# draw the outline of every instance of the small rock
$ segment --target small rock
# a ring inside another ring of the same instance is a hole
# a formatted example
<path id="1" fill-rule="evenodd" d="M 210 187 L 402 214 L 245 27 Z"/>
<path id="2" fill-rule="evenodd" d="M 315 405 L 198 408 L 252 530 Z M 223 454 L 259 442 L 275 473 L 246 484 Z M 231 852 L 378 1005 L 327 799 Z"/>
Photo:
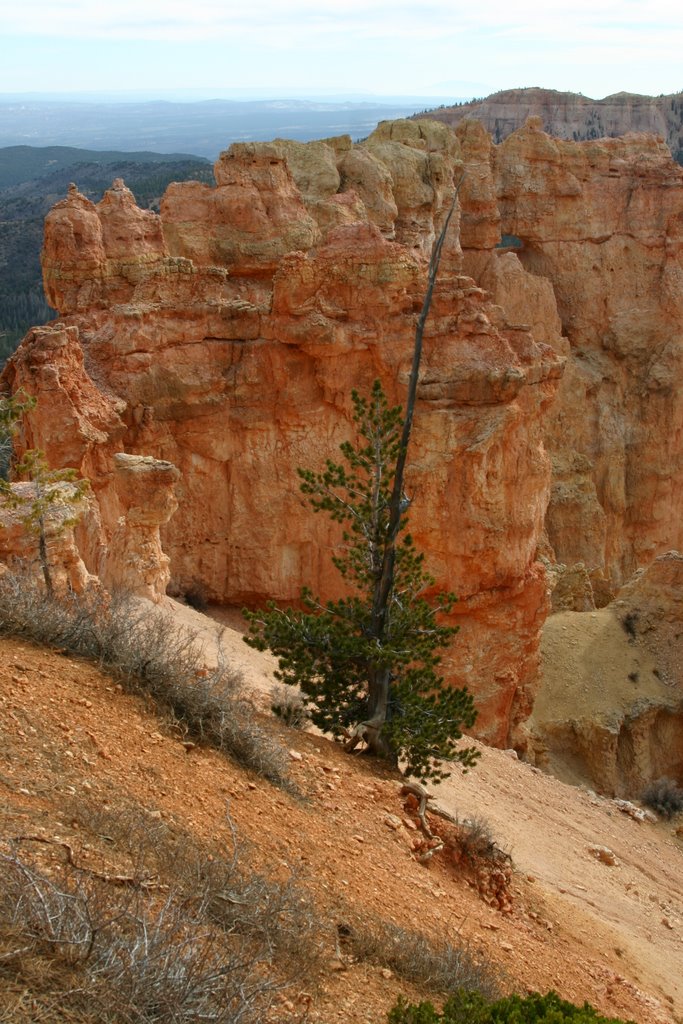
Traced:
<path id="1" fill-rule="evenodd" d="M 351 837 L 355 840 L 360 843 L 364 843 L 365 841 L 364 837 L 358 834 L 355 834 Z"/>
<path id="2" fill-rule="evenodd" d="M 664 917 L 661 920 L 662 925 L 671 930 L 673 930 L 673 924 L 668 918 Z"/>
<path id="3" fill-rule="evenodd" d="M 416 830 L 417 826 L 415 822 L 410 818 L 404 817 L 402 821 L 406 828 L 412 830 Z"/>
<path id="4" fill-rule="evenodd" d="M 393 977 L 393 972 L 387 968 L 383 968 L 380 973 L 384 979 L 389 980 Z"/>
<path id="5" fill-rule="evenodd" d="M 508 749 L 504 750 L 504 755 L 513 760 L 518 760 L 519 758 L 517 751 L 513 747 Z"/>
<path id="6" fill-rule="evenodd" d="M 626 814 L 635 820 L 643 822 L 646 821 L 650 823 L 657 823 L 657 816 L 652 812 L 646 809 L 639 807 L 628 800 L 616 799 L 613 802 L 622 813 Z"/>
<path id="7" fill-rule="evenodd" d="M 512 952 L 514 949 L 513 945 L 507 942 L 501 942 L 500 944 L 500 948 L 505 951 Z"/>
<path id="8" fill-rule="evenodd" d="M 604 846 L 595 845 L 589 847 L 589 852 L 601 862 L 610 866 L 617 866 L 619 863 L 614 853 L 609 848 Z"/>
<path id="9" fill-rule="evenodd" d="M 159 820 L 162 818 L 162 814 L 161 810 L 156 809 L 148 811 L 148 817 L 154 820 Z"/>
<path id="10" fill-rule="evenodd" d="M 329 969 L 333 971 L 345 971 L 347 968 L 345 963 L 340 959 L 336 958 L 331 960 L 329 964 Z"/>
<path id="11" fill-rule="evenodd" d="M 394 831 L 401 827 L 402 821 L 398 816 L 389 813 L 385 815 L 384 820 L 384 824 L 389 828 Z"/>
<path id="12" fill-rule="evenodd" d="M 187 753 L 188 753 L 196 747 L 195 743 L 191 741 L 183 741 L 182 745 Z"/>
<path id="13" fill-rule="evenodd" d="M 290 749 L 288 752 L 290 759 L 294 761 L 300 762 L 303 760 L 303 756 L 300 752 L 293 749 Z"/>

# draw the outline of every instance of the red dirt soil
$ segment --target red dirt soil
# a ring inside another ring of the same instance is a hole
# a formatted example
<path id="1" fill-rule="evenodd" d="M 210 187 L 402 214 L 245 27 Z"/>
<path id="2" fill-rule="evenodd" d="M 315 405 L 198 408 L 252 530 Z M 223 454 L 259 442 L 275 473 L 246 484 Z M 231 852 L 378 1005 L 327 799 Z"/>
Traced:
<path id="1" fill-rule="evenodd" d="M 486 904 L 448 858 L 438 853 L 426 866 L 417 862 L 411 850 L 416 831 L 404 807 L 400 777 L 314 734 L 286 731 L 292 775 L 309 800 L 297 801 L 213 751 L 197 747 L 187 750 L 180 737 L 139 698 L 129 696 L 91 664 L 21 642 L 0 639 L 0 817 L 3 841 L 26 833 L 69 842 L 78 856 L 88 858 L 87 838 L 67 810 L 81 797 L 107 807 L 129 801 L 203 838 L 228 837 L 226 806 L 240 835 L 251 841 L 260 867 L 295 867 L 323 912 L 339 923 L 350 913 L 372 912 L 403 926 L 461 942 L 504 970 L 516 990 L 553 988 L 572 1002 L 590 1001 L 604 1014 L 644 1022 L 672 1022 L 683 1015 L 683 848 L 671 825 L 639 823 L 621 814 L 613 803 L 566 785 L 500 751 L 485 749 L 478 768 L 433 789 L 438 802 L 460 816 L 482 816 L 489 822 L 497 843 L 513 855 L 512 911 L 505 914 Z M 437 998 L 436 993 L 414 991 L 381 965 L 338 962 L 333 947 L 306 1019 L 380 1022 L 400 992 L 411 998 Z M 283 1020 L 300 1018 L 309 994 L 293 991 L 282 1005 Z M 610 847 L 618 862 L 611 867 L 588 851 L 593 844 Z M 409 822 L 392 830 L 385 821 L 389 813 Z M 255 671 L 247 648 L 246 671 Z"/>

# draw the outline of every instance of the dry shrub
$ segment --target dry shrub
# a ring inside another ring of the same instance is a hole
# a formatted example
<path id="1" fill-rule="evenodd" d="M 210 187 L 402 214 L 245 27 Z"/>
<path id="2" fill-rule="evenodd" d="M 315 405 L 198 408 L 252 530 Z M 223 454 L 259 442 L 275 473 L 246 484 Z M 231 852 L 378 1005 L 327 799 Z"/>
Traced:
<path id="1" fill-rule="evenodd" d="M 457 838 L 458 846 L 462 856 L 473 863 L 483 860 L 497 862 L 506 857 L 496 842 L 489 822 L 482 818 L 464 819 L 457 827 Z"/>
<path id="2" fill-rule="evenodd" d="M 358 960 L 367 960 L 390 968 L 398 976 L 424 989 L 443 994 L 454 993 L 461 989 L 475 990 L 493 999 L 499 993 L 502 980 L 498 971 L 489 964 L 477 959 L 466 946 L 428 937 L 419 932 L 406 929 L 379 918 L 365 916 L 361 919 L 339 926 L 340 943 Z"/>
<path id="3" fill-rule="evenodd" d="M 512 908 L 512 866 L 510 856 L 496 844 L 490 824 L 483 819 L 463 820 L 454 826 L 435 817 L 432 822 L 432 828 L 444 844 L 444 854 L 486 903 L 502 912 L 509 913 Z"/>
<path id="4" fill-rule="evenodd" d="M 668 820 L 683 810 L 683 789 L 679 787 L 675 781 L 667 777 L 663 777 L 648 784 L 641 796 L 641 801 L 651 808 L 657 813 Z"/>
<path id="5" fill-rule="evenodd" d="M 142 601 L 121 594 L 110 597 L 96 593 L 59 599 L 51 596 L 27 575 L 7 572 L 0 579 L 0 634 L 17 636 L 93 660 L 131 692 L 147 694 L 192 739 L 209 744 L 231 755 L 237 762 L 283 788 L 297 792 L 287 777 L 287 749 L 270 731 L 257 723 L 252 705 L 244 693 L 241 674 L 220 660 L 215 669 L 206 671 L 202 647 L 191 632 L 177 628 L 170 616 Z"/>
<path id="6" fill-rule="evenodd" d="M 104 1024 L 156 1022 L 239 1024 L 261 1021 L 277 994 L 293 984 L 306 983 L 320 963 L 325 936 L 308 895 L 291 880 L 277 884 L 246 869 L 234 838 L 229 848 L 202 849 L 185 836 L 172 835 L 165 823 L 150 822 L 144 814 L 129 810 L 106 821 L 108 838 L 124 856 L 125 868 L 114 875 L 79 863 L 78 854 L 70 855 L 56 870 L 46 871 L 27 844 L 5 843 L 0 850 L 0 977 L 12 973 L 19 983 L 32 987 L 35 1005 L 58 1005 L 77 1020 L 92 1018 Z M 21 1016 L 2 1017 L 6 1007 L 0 1006 L 0 1019 L 22 1020 Z"/>
<path id="7" fill-rule="evenodd" d="M 304 697 L 300 690 L 295 687 L 282 684 L 274 685 L 271 691 L 271 711 L 288 727 L 296 729 L 303 729 L 310 723 L 310 714 Z"/>

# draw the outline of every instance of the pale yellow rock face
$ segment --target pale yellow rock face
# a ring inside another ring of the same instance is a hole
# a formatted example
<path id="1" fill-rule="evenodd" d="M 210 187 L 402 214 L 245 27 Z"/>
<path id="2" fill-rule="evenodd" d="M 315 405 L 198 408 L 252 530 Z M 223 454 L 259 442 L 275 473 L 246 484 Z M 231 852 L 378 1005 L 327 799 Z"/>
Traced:
<path id="1" fill-rule="evenodd" d="M 543 682 L 530 720 L 530 755 L 542 766 L 570 782 L 588 784 L 603 793 L 639 798 L 647 784 L 662 777 L 681 779 L 683 765 L 683 555 L 673 550 L 658 556 L 648 567 L 639 570 L 623 587 L 609 606 L 590 612 L 591 584 L 584 567 L 582 580 L 577 571 L 561 573 L 552 601 L 560 612 L 547 620 L 542 643 Z"/>
<path id="2" fill-rule="evenodd" d="M 618 592 L 614 605 L 619 617 L 636 640 L 651 651 L 658 659 L 663 682 L 679 695 L 683 715 L 683 555 L 676 551 L 669 551 L 659 556 L 649 565 L 637 572 Z M 680 741 L 682 765 L 683 761 L 683 735 Z"/>
<path id="3" fill-rule="evenodd" d="M 461 596 L 453 617 L 462 628 L 443 665 L 450 681 L 473 688 L 480 711 L 477 732 L 496 744 L 522 743 L 520 725 L 529 713 L 536 688 L 540 630 L 549 608 L 548 579 L 536 551 L 570 564 L 583 560 L 589 573 L 602 565 L 615 581 L 633 564 L 673 545 L 679 523 L 671 504 L 680 485 L 680 336 L 672 328 L 680 314 L 681 175 L 658 142 L 641 138 L 581 146 L 553 142 L 532 125 L 497 148 L 479 127 L 402 122 L 384 123 L 364 142 L 354 146 L 347 137 L 308 145 L 284 142 L 234 145 L 216 163 L 216 189 L 195 183 L 172 184 L 162 202 L 160 218 L 134 211 L 118 186 L 96 207 L 74 193 L 47 218 L 44 260 L 46 283 L 63 319 L 47 334 L 32 332 L 5 372 L 5 381 L 39 396 L 26 430 L 60 458 L 67 443 L 53 444 L 49 408 L 72 408 L 76 454 L 95 476 L 99 510 L 86 543 L 88 565 L 109 545 L 124 512 L 115 479 L 113 453 L 150 454 L 179 467 L 178 511 L 160 531 L 177 591 L 201 581 L 211 598 L 228 603 L 295 602 L 304 583 L 328 598 L 340 590 L 329 556 L 340 542 L 338 527 L 308 510 L 298 488 L 297 466 L 319 468 L 352 433 L 350 392 L 380 377 L 391 401 L 404 400 L 416 321 L 425 294 L 428 256 L 461 177 L 461 191 L 429 316 L 408 478 L 412 532 L 438 582 Z M 126 215 L 137 241 L 124 267 L 120 246 Z M 518 236 L 523 245 L 496 249 L 501 233 Z M 83 442 L 84 417 L 103 437 Z M 50 384 L 42 367 L 55 358 L 58 373 Z M 88 413 L 69 397 L 81 388 Z M 550 514 L 551 458 L 557 469 Z"/>
<path id="4" fill-rule="evenodd" d="M 164 598 L 170 577 L 170 558 L 162 551 L 159 527 L 168 523 L 178 505 L 175 493 L 179 472 L 171 463 L 146 456 L 119 453 L 114 456 L 114 483 L 122 513 L 117 522 L 106 548 L 100 572 L 102 581 L 108 589 L 121 591 L 159 603 Z"/>

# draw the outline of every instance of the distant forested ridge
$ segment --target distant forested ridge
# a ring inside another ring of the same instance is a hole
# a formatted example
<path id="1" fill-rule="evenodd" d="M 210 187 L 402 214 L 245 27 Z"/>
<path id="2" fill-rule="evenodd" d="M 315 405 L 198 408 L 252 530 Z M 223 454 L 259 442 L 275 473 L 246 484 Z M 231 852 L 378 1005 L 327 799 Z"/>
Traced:
<path id="1" fill-rule="evenodd" d="M 44 300 L 40 262 L 44 218 L 54 203 L 65 197 L 70 182 L 75 182 L 82 193 L 96 203 L 115 178 L 122 177 L 142 208 L 156 209 L 168 184 L 173 181 L 198 180 L 213 184 L 212 165 L 203 158 L 174 154 L 96 152 L 67 147 L 45 147 L 16 146 L 0 149 L 0 365 L 12 353 L 29 327 L 51 320 L 57 315 Z"/>

